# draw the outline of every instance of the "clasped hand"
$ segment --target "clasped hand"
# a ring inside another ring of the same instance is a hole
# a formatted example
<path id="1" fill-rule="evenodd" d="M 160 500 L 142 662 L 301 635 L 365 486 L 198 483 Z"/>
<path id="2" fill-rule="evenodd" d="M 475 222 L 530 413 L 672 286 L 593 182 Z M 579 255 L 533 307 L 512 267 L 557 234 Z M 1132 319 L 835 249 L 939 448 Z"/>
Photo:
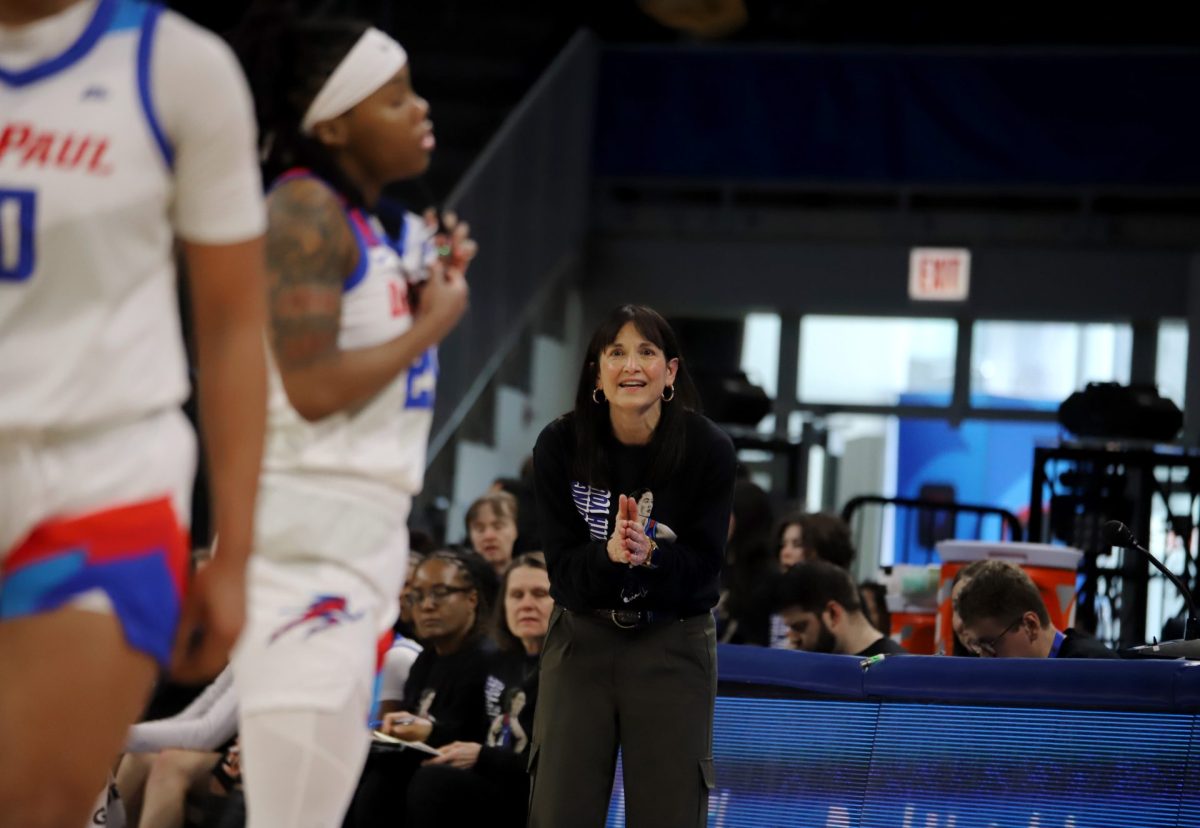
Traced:
<path id="1" fill-rule="evenodd" d="M 614 530 L 607 544 L 607 553 L 612 562 L 639 566 L 644 565 L 649 558 L 652 548 L 651 541 L 646 535 L 637 511 L 637 501 L 621 493 L 619 497 L 617 515 Z"/>

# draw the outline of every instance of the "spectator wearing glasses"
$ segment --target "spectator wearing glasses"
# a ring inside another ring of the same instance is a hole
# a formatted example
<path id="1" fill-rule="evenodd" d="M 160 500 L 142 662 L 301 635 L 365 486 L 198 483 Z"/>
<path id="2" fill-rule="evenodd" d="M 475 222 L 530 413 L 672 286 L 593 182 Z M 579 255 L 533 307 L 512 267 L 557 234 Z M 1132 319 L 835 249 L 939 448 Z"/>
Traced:
<path id="1" fill-rule="evenodd" d="M 393 737 L 440 747 L 456 741 L 484 743 L 489 723 L 482 702 L 489 665 L 484 633 L 488 607 L 464 554 L 443 551 L 431 554 L 416 569 L 408 592 L 417 636 L 425 647 L 410 669 L 400 710 L 386 714 L 378 729 Z M 420 761 L 429 755 L 410 749 L 397 751 L 390 745 L 373 745 L 351 809 L 350 825 L 359 828 L 396 825 L 401 821 L 405 806 L 405 790 Z"/>
<path id="2" fill-rule="evenodd" d="M 435 747 L 468 734 L 482 737 L 486 727 L 478 708 L 487 669 L 483 635 L 488 608 L 481 598 L 475 578 L 460 554 L 439 552 L 431 555 L 416 568 L 409 593 L 417 635 L 426 647 L 412 666 L 405 688 L 403 710 L 386 715 L 381 729 L 397 738 L 413 741 L 425 741 Z"/>
<path id="3" fill-rule="evenodd" d="M 1113 658 L 1118 656 L 1100 642 L 1074 630 L 1059 631 L 1051 623 L 1047 609 L 1032 579 L 1020 568 L 1006 562 L 989 560 L 981 563 L 960 591 L 957 600 L 957 611 L 962 620 L 962 639 L 973 652 L 983 657 L 1066 658 Z"/>
<path id="4" fill-rule="evenodd" d="M 529 796 L 528 757 L 538 678 L 538 660 L 553 607 L 545 559 L 539 551 L 516 556 L 505 573 L 493 621 L 493 635 L 499 648 L 493 655 L 482 702 L 490 722 L 486 742 L 454 742 L 441 748 L 439 757 L 426 758 L 409 785 L 406 828 L 430 828 L 459 825 L 487 825 L 491 828 L 524 828 Z"/>
<path id="5" fill-rule="evenodd" d="M 873 626 L 865 616 L 858 589 L 849 573 L 837 565 L 820 559 L 798 563 L 781 576 L 777 584 L 776 607 L 787 629 L 789 641 L 793 649 L 815 652 L 854 655 L 863 657 L 905 653 L 904 649 Z"/>

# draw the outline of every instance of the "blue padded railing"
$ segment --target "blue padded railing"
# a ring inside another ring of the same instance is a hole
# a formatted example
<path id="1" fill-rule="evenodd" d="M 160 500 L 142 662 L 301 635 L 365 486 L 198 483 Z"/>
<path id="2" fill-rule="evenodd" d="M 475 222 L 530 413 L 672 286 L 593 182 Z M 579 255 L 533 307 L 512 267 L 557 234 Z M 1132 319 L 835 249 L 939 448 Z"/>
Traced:
<path id="1" fill-rule="evenodd" d="M 861 658 L 728 646 L 719 647 L 719 693 L 715 710 L 713 755 L 717 781 L 709 796 L 709 828 L 800 826 L 824 828 L 1171 828 L 1200 825 L 1200 662 L 1108 660 L 957 659 L 952 657 L 894 656 L 865 663 Z M 607 824 L 615 828 L 625 823 L 625 786 L 619 773 Z"/>
<path id="2" fill-rule="evenodd" d="M 723 687 L 738 685 L 784 688 L 818 696 L 889 701 L 924 701 L 941 703 L 1094 708 L 1114 710 L 1175 712 L 1184 713 L 1200 712 L 1200 662 L 1168 660 L 1044 659 L 976 659 L 911 655 L 885 658 L 864 669 L 860 658 L 721 644 L 718 650 L 720 681 Z"/>

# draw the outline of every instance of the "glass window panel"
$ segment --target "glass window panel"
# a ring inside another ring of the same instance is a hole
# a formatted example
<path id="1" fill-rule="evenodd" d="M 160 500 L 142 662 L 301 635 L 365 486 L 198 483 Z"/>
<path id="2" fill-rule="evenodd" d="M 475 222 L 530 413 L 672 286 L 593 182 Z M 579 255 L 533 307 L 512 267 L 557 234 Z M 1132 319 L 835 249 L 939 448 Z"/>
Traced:
<path id="1" fill-rule="evenodd" d="M 776 398 L 781 332 L 781 322 L 779 314 L 759 313 L 750 313 L 745 318 L 741 362 L 740 366 L 751 382 L 763 388 L 771 399 Z"/>
<path id="2" fill-rule="evenodd" d="M 746 374 L 750 382 L 763 388 L 767 395 L 773 400 L 777 397 L 777 391 L 781 334 L 781 320 L 779 314 L 753 313 L 745 316 L 740 367 Z M 775 428 L 774 413 L 763 418 L 755 428 L 761 434 L 772 434 Z"/>
<path id="3" fill-rule="evenodd" d="M 825 420 L 828 436 L 828 457 L 837 458 L 837 471 L 833 492 L 825 493 L 822 499 L 833 504 L 838 514 L 851 498 L 860 495 L 894 496 L 896 484 L 896 436 L 897 418 L 873 415 L 835 414 Z M 858 554 L 855 560 L 854 571 L 858 581 L 873 576 L 878 566 L 892 562 L 893 528 L 891 519 L 882 507 L 871 505 L 862 507 L 851 522 L 851 530 Z"/>
<path id="4" fill-rule="evenodd" d="M 1112 381 L 1129 383 L 1133 331 L 1128 324 L 984 321 L 974 324 L 971 365 L 973 406 L 1002 405 L 1016 401 L 1060 402 L 1090 382 Z"/>
<path id="5" fill-rule="evenodd" d="M 799 399 L 806 403 L 838 403 L 891 405 L 908 401 L 926 404 L 948 404 L 952 393 L 957 330 L 956 321 L 944 319 L 829 316 L 805 316 L 801 323 L 800 365 L 798 381 Z M 909 395 L 926 397 L 918 400 L 902 400 Z"/>
<path id="6" fill-rule="evenodd" d="M 1165 320 L 1159 325 L 1156 365 L 1156 384 L 1161 395 L 1173 401 L 1182 409 L 1184 408 L 1186 381 L 1188 334 L 1187 323 L 1181 320 Z"/>

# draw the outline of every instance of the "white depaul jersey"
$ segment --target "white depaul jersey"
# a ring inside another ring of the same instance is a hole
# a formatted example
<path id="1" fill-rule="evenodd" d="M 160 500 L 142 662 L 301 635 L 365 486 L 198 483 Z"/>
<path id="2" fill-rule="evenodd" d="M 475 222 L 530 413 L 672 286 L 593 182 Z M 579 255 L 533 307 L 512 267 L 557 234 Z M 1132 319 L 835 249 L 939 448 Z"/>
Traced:
<path id="1" fill-rule="evenodd" d="M 220 40 L 170 12 L 133 0 L 83 0 L 62 13 L 22 27 L 0 27 L 0 432 L 79 428 L 128 420 L 181 404 L 188 392 L 186 365 L 178 317 L 173 245 L 176 237 L 209 245 L 246 241 L 262 233 L 265 221 L 249 94 L 234 57 Z"/>
<path id="2" fill-rule="evenodd" d="M 436 348 L 430 348 L 407 370 L 396 376 L 387 386 L 359 408 L 336 413 L 312 423 L 302 418 L 290 403 L 274 360 L 270 361 L 267 442 L 263 466 L 264 473 L 300 473 L 313 480 L 352 480 L 381 484 L 410 496 L 422 488 L 428 439 L 432 421 L 437 371 Z M 360 256 L 357 270 L 344 282 L 338 344 L 345 351 L 380 345 L 409 331 L 413 321 L 408 299 L 408 280 L 420 278 L 434 254 L 432 234 L 419 217 L 407 214 L 398 241 L 390 241 L 377 218 L 355 208 L 346 208 L 346 214 L 357 241 Z M 308 173 L 299 171 L 286 174 L 280 181 Z"/>

